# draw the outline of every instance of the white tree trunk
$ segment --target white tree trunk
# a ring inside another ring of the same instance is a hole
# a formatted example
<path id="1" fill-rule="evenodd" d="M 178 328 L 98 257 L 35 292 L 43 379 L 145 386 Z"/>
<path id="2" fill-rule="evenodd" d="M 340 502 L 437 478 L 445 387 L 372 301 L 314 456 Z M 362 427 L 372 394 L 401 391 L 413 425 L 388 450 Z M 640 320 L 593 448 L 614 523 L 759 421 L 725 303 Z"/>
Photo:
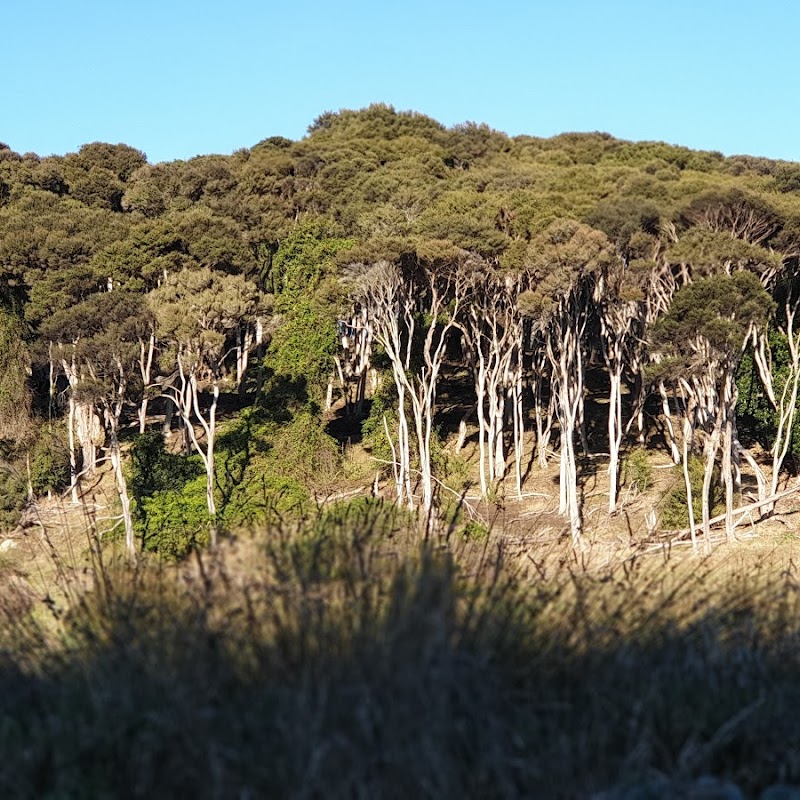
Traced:
<path id="1" fill-rule="evenodd" d="M 112 425 L 109 440 L 110 457 L 116 481 L 117 489 L 120 500 L 125 534 L 126 550 L 130 558 L 135 558 L 135 545 L 134 532 L 130 501 L 126 480 L 124 472 L 115 421 Z"/>
<path id="2" fill-rule="evenodd" d="M 70 392 L 69 402 L 68 421 L 68 438 L 70 469 L 70 487 L 72 502 L 75 506 L 80 503 L 78 492 L 78 482 L 79 478 L 75 436 L 75 402 Z"/>
<path id="3" fill-rule="evenodd" d="M 142 434 L 146 431 L 146 420 L 148 404 L 148 388 L 150 383 L 153 358 L 155 349 L 155 335 L 151 334 L 149 338 L 147 346 L 145 346 L 144 342 L 140 342 L 140 353 L 139 362 L 140 372 L 143 384 L 143 393 L 138 413 L 139 421 L 139 433 Z"/>
<path id="4" fill-rule="evenodd" d="M 659 381 L 659 392 L 662 402 L 662 411 L 668 435 L 667 438 L 673 463 L 677 464 L 680 463 L 680 452 L 676 440 L 666 388 L 663 381 Z"/>
<path id="5" fill-rule="evenodd" d="M 692 546 L 693 553 L 697 555 L 698 551 L 695 516 L 694 515 L 693 494 L 689 469 L 689 443 L 692 437 L 691 426 L 688 415 L 684 420 L 683 447 L 682 470 L 685 484 L 687 508 Z"/>
<path id="6" fill-rule="evenodd" d="M 619 473 L 619 455 L 622 438 L 621 385 L 621 363 L 619 369 L 609 370 L 610 385 L 608 419 L 609 461 L 608 471 L 609 477 L 609 513 L 614 513 L 617 505 Z"/>

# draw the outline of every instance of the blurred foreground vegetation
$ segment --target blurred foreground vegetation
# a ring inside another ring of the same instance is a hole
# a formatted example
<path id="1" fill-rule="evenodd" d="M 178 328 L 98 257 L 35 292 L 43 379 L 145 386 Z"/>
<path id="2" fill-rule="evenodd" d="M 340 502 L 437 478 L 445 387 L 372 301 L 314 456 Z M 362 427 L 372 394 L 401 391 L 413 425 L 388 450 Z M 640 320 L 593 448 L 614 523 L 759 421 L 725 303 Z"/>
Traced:
<path id="1" fill-rule="evenodd" d="M 660 774 L 682 781 L 710 774 L 733 780 L 748 794 L 780 781 L 800 782 L 800 759 L 794 746 L 800 737 L 800 621 L 794 561 L 780 550 L 749 563 L 732 554 L 701 562 L 653 557 L 596 569 L 565 546 L 516 561 L 494 534 L 481 541 L 420 542 L 408 515 L 378 501 L 363 500 L 340 505 L 292 527 L 278 525 L 172 567 L 144 560 L 135 571 L 94 549 L 91 592 L 66 589 L 63 603 L 25 593 L 12 560 L 3 561 L 0 656 L 0 795 L 19 798 L 467 797 L 579 797 Z M 70 565 L 59 564 L 64 587 Z"/>

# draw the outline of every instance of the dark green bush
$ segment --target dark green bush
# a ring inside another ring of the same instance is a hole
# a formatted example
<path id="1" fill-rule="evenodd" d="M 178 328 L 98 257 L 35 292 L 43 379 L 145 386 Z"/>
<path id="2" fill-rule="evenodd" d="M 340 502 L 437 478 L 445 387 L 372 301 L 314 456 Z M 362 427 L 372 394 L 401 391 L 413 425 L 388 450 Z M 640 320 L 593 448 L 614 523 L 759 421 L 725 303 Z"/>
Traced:
<path id="1" fill-rule="evenodd" d="M 38 434 L 30 453 L 31 482 L 34 493 L 39 496 L 52 492 L 57 492 L 61 491 L 70 485 L 69 449 L 66 428 L 63 424 L 56 424 L 46 423 L 39 429 Z"/>
<path id="2" fill-rule="evenodd" d="M 681 529 L 689 526 L 688 504 L 682 465 L 676 465 L 672 471 L 673 480 L 672 485 L 661 500 L 660 528 L 669 530 Z M 689 473 L 692 492 L 694 519 L 698 525 L 702 520 L 702 505 L 704 464 L 703 459 L 690 456 L 689 465 Z M 715 473 L 711 486 L 709 502 L 712 516 L 720 512 L 724 501 L 724 492 Z"/>
<path id="3" fill-rule="evenodd" d="M 24 477 L 19 470 L 10 465 L 4 465 L 0 463 L 0 532 L 7 531 L 15 527 L 18 523 L 27 498 L 26 483 Z"/>

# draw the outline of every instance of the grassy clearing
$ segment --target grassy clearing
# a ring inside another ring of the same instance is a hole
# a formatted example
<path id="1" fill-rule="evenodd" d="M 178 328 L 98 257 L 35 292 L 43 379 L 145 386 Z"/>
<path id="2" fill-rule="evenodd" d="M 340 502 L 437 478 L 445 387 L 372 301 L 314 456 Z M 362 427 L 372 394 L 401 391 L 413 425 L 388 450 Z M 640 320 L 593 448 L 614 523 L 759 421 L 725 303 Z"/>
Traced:
<path id="1" fill-rule="evenodd" d="M 420 543 L 405 519 L 386 523 L 385 508 L 361 502 L 349 510 L 344 506 L 300 529 L 276 528 L 173 567 L 145 561 L 136 571 L 93 557 L 94 590 L 67 592 L 54 626 L 41 623 L 41 600 L 4 614 L 0 650 L 0 792 L 9 797 L 580 797 L 655 772 L 687 778 L 704 774 L 726 776 L 751 793 L 779 780 L 800 781 L 800 762 L 793 744 L 800 738 L 800 620 L 793 544 L 752 557 L 732 549 L 704 561 L 651 557 L 598 568 L 559 546 L 519 559 L 506 558 L 499 535 L 475 542 Z"/>

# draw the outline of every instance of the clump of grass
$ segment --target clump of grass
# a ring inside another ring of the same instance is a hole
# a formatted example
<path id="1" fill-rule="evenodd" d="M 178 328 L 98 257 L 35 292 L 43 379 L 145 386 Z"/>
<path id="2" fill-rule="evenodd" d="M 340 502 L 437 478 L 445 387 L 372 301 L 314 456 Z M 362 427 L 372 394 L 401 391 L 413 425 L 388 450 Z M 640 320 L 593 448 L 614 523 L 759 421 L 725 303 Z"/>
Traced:
<path id="1" fill-rule="evenodd" d="M 75 596 L 61 620 L 60 640 L 34 660 L 15 658 L 27 645 L 22 629 L 0 659 L 0 780 L 3 796 L 380 797 L 583 797 L 627 779 L 656 772 L 683 778 L 712 773 L 735 781 L 750 793 L 778 780 L 800 781 L 800 763 L 793 751 L 800 725 L 794 710 L 800 695 L 800 618 L 792 568 L 780 575 L 766 560 L 756 570 L 718 562 L 629 562 L 597 571 L 580 568 L 566 551 L 545 562 L 508 563 L 498 536 L 479 546 L 454 538 L 451 548 L 415 545 L 412 534 L 374 528 L 370 502 L 332 510 L 298 529 L 278 529 L 173 567 L 145 561 L 138 569 L 99 563 L 95 591 Z M 304 541 L 324 538 L 329 529 L 333 551 L 310 569 Z"/>

